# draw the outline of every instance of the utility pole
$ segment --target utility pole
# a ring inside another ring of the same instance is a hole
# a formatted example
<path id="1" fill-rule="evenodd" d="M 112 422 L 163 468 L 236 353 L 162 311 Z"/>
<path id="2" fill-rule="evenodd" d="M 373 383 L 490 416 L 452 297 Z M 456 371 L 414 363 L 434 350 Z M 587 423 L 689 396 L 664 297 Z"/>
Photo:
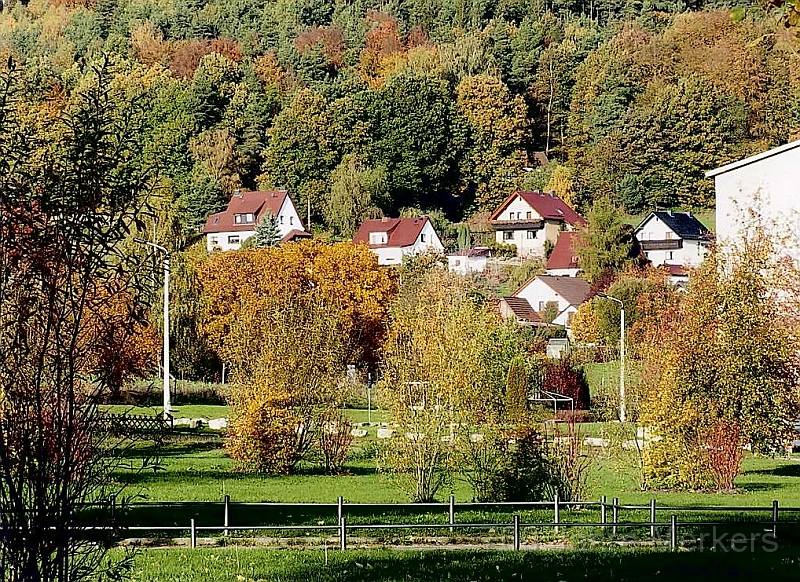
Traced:
<path id="1" fill-rule="evenodd" d="M 165 419 L 171 412 L 170 381 L 170 372 L 169 335 L 170 331 L 169 318 L 169 291 L 170 269 L 170 252 L 164 247 L 155 243 L 138 238 L 133 240 L 140 244 L 153 247 L 163 253 L 164 282 L 163 285 L 163 412 Z"/>

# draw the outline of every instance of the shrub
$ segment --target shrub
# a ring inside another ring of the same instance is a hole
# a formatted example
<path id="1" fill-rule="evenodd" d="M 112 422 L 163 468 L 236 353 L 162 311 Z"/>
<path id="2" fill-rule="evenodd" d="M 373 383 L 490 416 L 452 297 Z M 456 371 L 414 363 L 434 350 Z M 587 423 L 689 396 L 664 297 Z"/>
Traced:
<path id="1" fill-rule="evenodd" d="M 588 410 L 590 403 L 589 387 L 582 367 L 574 367 L 570 358 L 562 357 L 561 359 L 548 361 L 542 389 L 573 398 L 575 410 Z M 570 409 L 569 403 L 559 402 L 557 408 Z"/>
<path id="2" fill-rule="evenodd" d="M 331 411 L 323 415 L 320 428 L 319 447 L 324 460 L 325 472 L 330 474 L 340 473 L 354 438 L 351 432 L 351 426 L 341 410 Z"/>

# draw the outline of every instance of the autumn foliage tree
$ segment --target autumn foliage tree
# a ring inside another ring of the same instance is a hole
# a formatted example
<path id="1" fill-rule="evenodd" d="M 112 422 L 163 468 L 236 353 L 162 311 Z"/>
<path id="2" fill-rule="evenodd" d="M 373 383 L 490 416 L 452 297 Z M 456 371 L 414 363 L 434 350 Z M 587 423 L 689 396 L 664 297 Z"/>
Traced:
<path id="1" fill-rule="evenodd" d="M 647 371 L 652 379 L 639 417 L 662 439 L 643 450 L 644 483 L 649 487 L 701 488 L 714 484 L 728 488 L 738 469 L 738 461 L 732 475 L 730 462 L 742 458 L 735 451 L 748 444 L 754 452 L 768 453 L 782 450 L 790 427 L 798 415 L 798 371 L 794 327 L 796 320 L 785 304 L 787 290 L 797 288 L 797 273 L 788 265 L 774 266 L 771 244 L 762 238 L 746 240 L 741 246 L 708 257 L 691 281 L 688 294 L 679 304 L 669 306 L 653 319 L 645 351 Z M 725 449 L 719 438 L 720 427 L 727 427 L 728 443 Z"/>
<path id="2" fill-rule="evenodd" d="M 321 425 L 331 420 L 331 411 L 341 406 L 345 390 L 340 386 L 347 363 L 373 363 L 383 339 L 388 308 L 397 291 L 392 273 L 378 268 L 375 256 L 367 247 L 348 243 L 324 244 L 314 240 L 274 247 L 214 254 L 199 272 L 206 310 L 204 331 L 221 358 L 232 367 L 231 422 L 226 447 L 242 469 L 274 473 L 289 473 L 317 442 Z"/>
<path id="3" fill-rule="evenodd" d="M 112 86 L 108 62 L 95 63 L 81 80 L 80 89 L 60 99 L 45 133 L 29 123 L 36 108 L 22 88 L 13 60 L 0 73 L 0 261 L 0 529 L 0 579 L 10 582 L 37 580 L 70 581 L 119 577 L 130 564 L 107 554 L 106 548 L 87 534 L 79 519 L 87 504 L 120 492 L 116 481 L 124 451 L 119 441 L 103 430 L 98 404 L 126 364 L 127 355 L 109 351 L 135 324 L 136 258 L 124 252 L 122 243 L 136 227 L 152 182 L 136 139 L 143 111 L 126 103 Z M 95 516 L 97 526 L 108 525 L 101 514 Z M 116 295 L 115 288 L 131 294 Z"/>

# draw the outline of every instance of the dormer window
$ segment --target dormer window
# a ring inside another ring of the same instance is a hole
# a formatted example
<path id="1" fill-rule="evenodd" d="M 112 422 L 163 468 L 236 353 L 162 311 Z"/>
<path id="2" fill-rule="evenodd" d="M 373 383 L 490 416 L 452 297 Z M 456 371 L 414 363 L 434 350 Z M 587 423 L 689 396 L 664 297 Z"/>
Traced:
<path id="1" fill-rule="evenodd" d="M 244 213 L 242 214 L 234 214 L 234 224 L 255 224 L 255 215 L 252 213 Z"/>
<path id="2" fill-rule="evenodd" d="M 372 245 L 386 244 L 387 240 L 387 232 L 371 232 L 369 236 L 369 243 Z"/>

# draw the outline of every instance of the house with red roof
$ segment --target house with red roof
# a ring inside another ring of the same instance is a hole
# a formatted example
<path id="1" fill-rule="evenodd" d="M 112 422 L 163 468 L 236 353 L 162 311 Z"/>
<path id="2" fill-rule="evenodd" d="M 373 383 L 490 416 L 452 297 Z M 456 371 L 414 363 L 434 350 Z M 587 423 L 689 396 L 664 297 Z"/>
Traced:
<path id="1" fill-rule="evenodd" d="M 225 211 L 210 216 L 201 232 L 206 235 L 207 248 L 210 252 L 214 250 L 237 250 L 245 240 L 254 235 L 257 226 L 262 218 L 268 214 L 276 217 L 282 242 L 298 238 L 307 238 L 311 236 L 305 230 L 295 206 L 287 191 L 283 190 L 261 191 L 237 191 L 233 194 Z"/>
<path id="2" fill-rule="evenodd" d="M 515 191 L 490 216 L 490 222 L 496 233 L 497 243 L 515 244 L 518 257 L 529 257 L 544 256 L 546 239 L 556 244 L 560 231 L 572 231 L 586 224 L 586 221 L 553 192 L 529 191 Z"/>
<path id="3" fill-rule="evenodd" d="M 576 231 L 560 233 L 557 241 L 546 263 L 546 275 L 575 277 L 582 271 L 579 266 L 579 258 L 577 254 L 577 250 L 578 246 L 581 242 L 580 232 Z"/>
<path id="4" fill-rule="evenodd" d="M 437 252 L 443 252 L 444 248 L 428 216 L 413 218 L 386 218 L 365 220 L 359 228 L 354 238 L 354 244 L 366 244 L 378 257 L 378 265 L 400 265 L 404 255 L 417 254 L 432 249 Z"/>

